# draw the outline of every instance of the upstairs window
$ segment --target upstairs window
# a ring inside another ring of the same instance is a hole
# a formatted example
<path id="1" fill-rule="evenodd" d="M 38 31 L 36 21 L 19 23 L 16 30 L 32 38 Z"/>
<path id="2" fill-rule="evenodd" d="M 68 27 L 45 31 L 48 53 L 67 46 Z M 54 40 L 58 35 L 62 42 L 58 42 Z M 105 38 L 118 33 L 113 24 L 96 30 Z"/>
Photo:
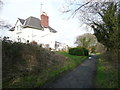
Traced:
<path id="1" fill-rule="evenodd" d="M 19 25 L 18 27 L 17 25 L 17 29 L 18 31 L 22 30 L 21 25 Z"/>
<path id="2" fill-rule="evenodd" d="M 19 29 L 22 30 L 22 26 L 20 24 Z"/>
<path id="3" fill-rule="evenodd" d="M 19 30 L 19 27 L 17 25 L 17 30 Z"/>

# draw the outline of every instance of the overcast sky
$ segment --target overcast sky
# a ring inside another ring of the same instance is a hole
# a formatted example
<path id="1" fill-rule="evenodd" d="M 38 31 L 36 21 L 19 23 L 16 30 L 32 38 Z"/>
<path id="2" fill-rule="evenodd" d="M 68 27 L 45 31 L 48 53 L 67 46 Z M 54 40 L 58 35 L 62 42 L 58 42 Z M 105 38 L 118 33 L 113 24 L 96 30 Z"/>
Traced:
<path id="1" fill-rule="evenodd" d="M 70 46 L 74 46 L 74 44 L 75 40 L 78 35 L 83 35 L 81 34 L 86 33 L 87 28 L 83 25 L 81 26 L 82 21 L 81 23 L 78 19 L 79 18 L 70 18 L 68 21 L 68 19 L 70 15 L 71 14 L 63 14 L 61 11 L 62 8 L 65 3 L 66 0 L 8 0 L 3 0 L 4 4 L 4 5 L 1 11 L 0 12 L 0 18 L 4 20 L 5 20 L 13 26 L 14 26 L 17 20 L 17 18 L 20 18 L 25 19 L 29 17 L 29 16 L 33 16 L 39 18 L 40 18 L 41 4 L 41 3 L 43 4 L 42 7 L 42 11 L 46 12 L 48 14 L 49 18 L 49 25 L 57 31 L 58 31 L 56 39 L 57 41 L 68 44 Z M 71 1 L 69 0 L 67 0 L 67 1 Z"/>

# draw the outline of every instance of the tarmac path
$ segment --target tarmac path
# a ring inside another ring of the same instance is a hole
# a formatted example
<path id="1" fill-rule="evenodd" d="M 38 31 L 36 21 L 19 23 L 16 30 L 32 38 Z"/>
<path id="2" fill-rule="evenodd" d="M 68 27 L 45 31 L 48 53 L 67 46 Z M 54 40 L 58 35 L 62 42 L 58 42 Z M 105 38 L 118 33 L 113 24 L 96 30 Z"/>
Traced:
<path id="1" fill-rule="evenodd" d="M 53 82 L 45 86 L 45 88 L 95 88 L 95 84 L 96 68 L 96 56 L 92 55 L 91 57 L 93 58 L 91 60 L 87 59 L 81 64 L 76 68 L 74 69 L 63 77 L 58 78 Z"/>

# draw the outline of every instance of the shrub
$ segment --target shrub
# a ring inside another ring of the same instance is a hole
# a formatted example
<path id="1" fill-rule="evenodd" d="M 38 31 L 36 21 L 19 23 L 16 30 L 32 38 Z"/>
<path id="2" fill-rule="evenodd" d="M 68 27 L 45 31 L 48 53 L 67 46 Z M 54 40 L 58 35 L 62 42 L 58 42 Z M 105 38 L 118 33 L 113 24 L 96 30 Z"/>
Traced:
<path id="1" fill-rule="evenodd" d="M 65 57 L 54 52 L 52 52 L 41 47 L 37 45 L 33 44 L 25 44 L 17 42 L 13 42 L 13 43 L 6 41 L 8 40 L 3 40 L 5 41 L 2 41 L 2 77 L 2 84 L 3 88 L 12 88 L 16 87 L 19 88 L 33 87 L 37 87 L 36 84 L 37 86 L 40 82 L 40 85 L 44 83 L 48 80 L 52 78 L 50 77 L 48 77 L 50 70 L 53 71 L 58 71 L 57 74 L 61 68 L 68 64 L 69 64 L 69 59 L 68 59 Z M 56 74 L 57 76 L 56 72 L 53 76 L 53 78 Z"/>
<path id="2" fill-rule="evenodd" d="M 76 48 L 70 48 L 69 50 L 69 54 L 73 55 L 82 56 L 88 56 L 88 52 L 90 52 L 88 50 L 82 47 L 78 47 Z"/>
<path id="3" fill-rule="evenodd" d="M 83 48 L 82 48 L 85 56 L 88 56 L 89 55 L 89 51 L 87 49 Z"/>

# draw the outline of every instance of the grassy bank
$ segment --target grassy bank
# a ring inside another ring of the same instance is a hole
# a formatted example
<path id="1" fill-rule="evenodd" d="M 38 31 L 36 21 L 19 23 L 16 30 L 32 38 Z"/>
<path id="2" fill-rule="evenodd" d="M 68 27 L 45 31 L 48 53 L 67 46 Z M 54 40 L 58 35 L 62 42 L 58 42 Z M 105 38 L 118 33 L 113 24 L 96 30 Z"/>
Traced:
<path id="1" fill-rule="evenodd" d="M 97 62 L 97 70 L 96 83 L 96 87 L 99 88 L 118 88 L 119 87 L 118 80 L 118 66 L 116 69 L 116 67 L 113 62 L 112 64 L 110 60 L 111 59 L 107 60 L 108 56 L 109 57 L 108 55 L 106 59 L 106 54 L 105 52 L 105 55 L 101 55 L 99 56 L 99 60 Z"/>
<path id="2" fill-rule="evenodd" d="M 52 52 L 43 48 L 40 47 L 40 46 L 29 44 L 30 45 L 19 43 L 13 43 L 3 42 L 2 53 L 2 71 L 3 75 L 2 76 L 3 83 L 3 88 L 34 88 L 43 86 L 46 83 L 52 80 L 53 80 L 62 73 L 70 70 L 74 68 L 82 62 L 87 57 L 79 56 L 74 56 L 67 54 L 69 53 L 61 52 Z"/>
<path id="3" fill-rule="evenodd" d="M 65 57 L 69 58 L 69 59 L 71 63 L 70 67 L 68 64 L 68 67 L 73 68 L 77 66 L 83 62 L 87 57 L 88 56 L 77 56 L 71 55 L 65 52 L 56 52 L 58 53 L 65 56 Z"/>

